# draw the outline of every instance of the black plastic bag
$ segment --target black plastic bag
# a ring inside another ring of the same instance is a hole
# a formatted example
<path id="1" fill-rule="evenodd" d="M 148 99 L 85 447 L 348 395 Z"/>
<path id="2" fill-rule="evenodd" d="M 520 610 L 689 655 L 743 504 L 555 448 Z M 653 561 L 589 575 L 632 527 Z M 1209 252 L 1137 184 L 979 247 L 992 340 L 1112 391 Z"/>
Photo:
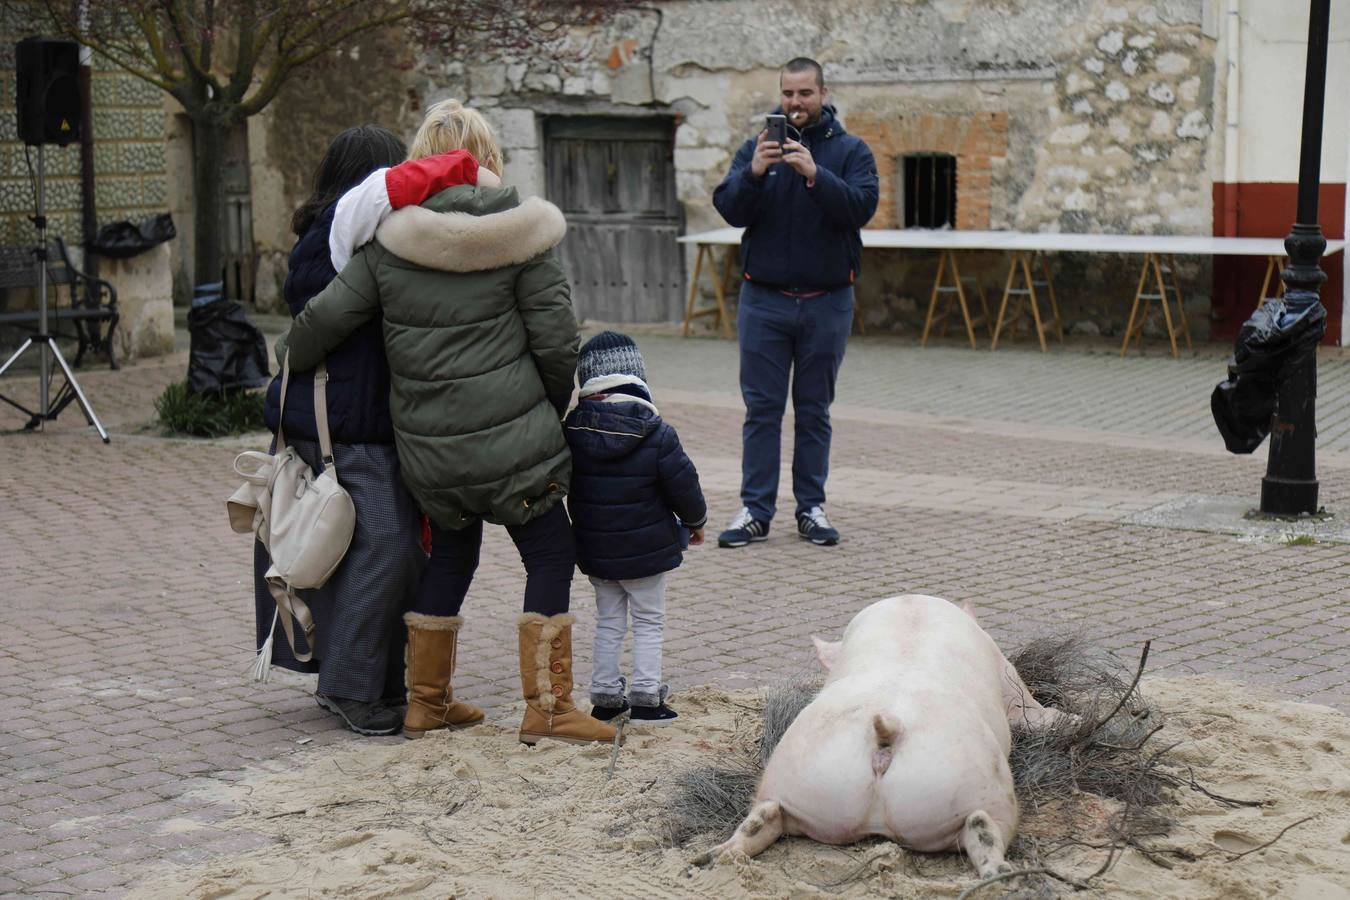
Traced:
<path id="1" fill-rule="evenodd" d="M 1215 422 L 1229 452 L 1242 455 L 1254 452 L 1269 434 L 1276 403 L 1276 388 L 1280 369 L 1289 360 L 1315 346 L 1325 332 L 1327 312 L 1313 293 L 1291 291 L 1285 298 L 1269 298 L 1243 325 L 1236 339 L 1234 353 L 1228 362 L 1228 378 L 1216 386 L 1211 396 L 1211 409 Z"/>
<path id="2" fill-rule="evenodd" d="M 1268 435 L 1275 406 L 1274 380 L 1251 375 L 1239 375 L 1230 365 L 1229 378 L 1216 386 L 1211 396 L 1211 410 L 1227 451 L 1236 454 L 1249 454 L 1255 451 Z"/>
<path id="3" fill-rule="evenodd" d="M 88 245 L 88 249 L 108 258 L 128 258 L 144 252 L 161 243 L 176 237 L 176 229 L 170 213 L 166 212 L 135 223 L 126 220 L 110 223 L 100 228 L 95 237 Z"/>
<path id="4" fill-rule="evenodd" d="M 239 302 L 220 298 L 220 282 L 197 287 L 188 318 L 190 337 L 190 355 L 188 375 L 188 390 L 192 393 L 216 392 L 261 387 L 271 380 L 265 336 L 247 317 Z"/>

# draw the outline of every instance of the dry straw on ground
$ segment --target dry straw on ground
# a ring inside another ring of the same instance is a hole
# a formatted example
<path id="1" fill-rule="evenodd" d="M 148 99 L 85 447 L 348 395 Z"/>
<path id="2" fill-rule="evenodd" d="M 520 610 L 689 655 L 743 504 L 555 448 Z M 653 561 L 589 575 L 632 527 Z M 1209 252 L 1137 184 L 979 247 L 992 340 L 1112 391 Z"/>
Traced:
<path id="1" fill-rule="evenodd" d="M 1046 865 L 1043 858 L 1071 842 L 1108 851 L 1108 859 L 1130 847 L 1167 865 L 1168 849 L 1149 840 L 1167 835 L 1173 822 L 1166 811 L 1176 789 L 1205 790 L 1168 758 L 1174 748 L 1155 739 L 1164 726 L 1161 715 L 1149 705 L 1137 687 L 1149 652 L 1145 646 L 1133 678 L 1115 658 L 1095 653 L 1079 638 L 1037 639 L 1010 659 L 1037 701 L 1077 715 L 1059 727 L 1035 730 L 1015 729 L 1010 763 L 1022 809 L 1031 816 L 1043 812 L 1038 830 L 1022 833 L 1011 849 L 1010 858 L 1022 871 L 1036 870 L 1022 880 L 1022 889 L 1055 880 L 1081 887 L 1085 882 L 1062 875 Z M 770 686 L 764 694 L 762 729 L 755 748 L 727 761 L 678 773 L 665 820 L 670 843 L 679 847 L 693 840 L 720 841 L 728 838 L 748 809 L 759 774 L 789 724 L 819 691 L 819 680 L 797 679 Z M 1259 802 L 1226 798 L 1210 792 L 1211 800 L 1230 806 L 1260 806 Z"/>
<path id="2" fill-rule="evenodd" d="M 609 748 L 544 743 L 530 750 L 514 740 L 515 709 L 498 711 L 489 725 L 412 742 L 367 742 L 276 761 L 233 784 L 217 784 L 197 797 L 202 804 L 231 803 L 239 812 L 227 827 L 268 836 L 270 847 L 188 868 L 166 867 L 135 893 L 145 897 L 587 897 L 957 897 L 978 883 L 958 856 L 910 854 L 881 839 L 839 849 L 796 838 L 780 841 L 756 859 L 694 870 L 688 860 L 713 839 L 684 834 L 687 846 L 673 846 L 678 773 L 738 764 L 746 780 L 729 784 L 728 793 L 749 793 L 766 724 L 762 692 L 689 689 L 671 700 L 681 713 L 677 725 L 633 729 L 608 780 Z M 1112 898 L 1344 898 L 1350 871 L 1350 719 L 1333 709 L 1260 697 L 1234 682 L 1190 678 L 1142 681 L 1150 717 L 1128 702 L 1121 714 L 1140 721 L 1117 726 L 1136 735 L 1166 721 L 1149 745 L 1176 746 L 1154 766 L 1163 802 L 1147 807 L 1150 816 L 1171 821 L 1166 833 L 1121 830 L 1139 817 L 1123 814 L 1147 780 L 1121 791 L 1119 768 L 1107 758 L 1105 786 L 1126 799 L 1062 791 L 1064 767 L 1053 747 L 1019 745 L 1024 772 L 1040 773 L 1021 789 L 1044 792 L 1025 807 L 1017 864 L 1048 869 Z M 981 887 L 973 897 L 1067 895 L 1074 888 L 1045 877 Z M 1260 802 L 1260 806 L 1230 806 L 1190 786 L 1193 781 L 1215 795 Z M 1098 744 L 1129 737 L 1104 730 Z M 193 824 L 176 819 L 163 827 L 181 829 Z"/>

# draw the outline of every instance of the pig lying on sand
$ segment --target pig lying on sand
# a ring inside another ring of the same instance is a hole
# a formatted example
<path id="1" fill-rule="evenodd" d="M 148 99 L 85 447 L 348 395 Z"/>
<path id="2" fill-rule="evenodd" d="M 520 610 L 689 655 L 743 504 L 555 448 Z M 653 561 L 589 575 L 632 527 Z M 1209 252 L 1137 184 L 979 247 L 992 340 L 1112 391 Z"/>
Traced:
<path id="1" fill-rule="evenodd" d="M 963 611 L 944 599 L 920 595 L 903 595 L 877 601 L 859 612 L 847 626 L 841 643 L 814 642 L 828 674 L 821 692 L 792 722 L 767 763 L 750 812 L 731 838 L 695 861 L 706 864 L 732 851 L 754 857 L 783 835 L 802 835 L 827 844 L 849 844 L 871 834 L 886 837 L 909 849 L 928 853 L 963 849 L 983 878 L 1010 870 L 1004 855 L 1018 825 L 1018 806 L 1008 762 L 1012 726 L 1045 727 L 1066 714 L 1039 705 L 991 638 L 978 626 L 968 605 Z"/>

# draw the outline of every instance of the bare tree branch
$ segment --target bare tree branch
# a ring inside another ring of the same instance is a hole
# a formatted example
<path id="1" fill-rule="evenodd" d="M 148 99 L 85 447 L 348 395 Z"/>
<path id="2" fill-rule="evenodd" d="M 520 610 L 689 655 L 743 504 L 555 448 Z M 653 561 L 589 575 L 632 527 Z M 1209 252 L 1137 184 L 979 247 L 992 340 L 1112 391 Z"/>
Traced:
<path id="1" fill-rule="evenodd" d="M 145 39 L 153 60 L 155 69 L 164 80 L 172 82 L 180 78 L 176 68 L 171 62 L 152 13 L 143 6 L 130 11 L 140 33 Z"/>
<path id="2" fill-rule="evenodd" d="M 304 52 L 278 53 L 273 58 L 270 69 L 263 77 L 262 82 L 252 95 L 242 100 L 240 105 L 245 115 L 254 115 L 272 101 L 293 70 L 309 62 L 321 54 L 333 50 L 355 35 L 380 27 L 396 23 L 407 18 L 407 13 L 394 13 L 379 19 L 368 20 L 351 26 L 324 42 L 315 46 Z"/>
<path id="3" fill-rule="evenodd" d="M 127 72 L 168 92 L 173 91 L 173 80 L 170 73 L 161 68 L 151 43 L 127 39 L 128 23 L 120 21 L 110 23 L 107 15 L 90 18 L 89 27 L 83 29 L 73 7 L 55 0 L 39 0 L 35 4 L 16 4 L 22 9 L 30 15 L 35 9 L 55 31 L 69 36 L 102 55 Z M 5 7 L 13 11 L 17 5 L 7 2 Z"/>
<path id="4" fill-rule="evenodd" d="M 175 0 L 168 2 L 161 0 L 161 13 L 169 28 L 173 33 L 175 44 L 184 63 L 186 79 L 195 86 L 205 83 L 207 73 L 201 63 L 199 50 L 190 38 L 191 13 L 185 4 L 185 0 Z"/>
<path id="5" fill-rule="evenodd" d="M 239 13 L 233 30 L 235 41 L 235 56 L 232 71 L 225 86 L 225 98 L 231 102 L 236 102 L 243 97 L 255 66 L 254 51 L 257 25 L 255 0 L 241 0 Z"/>
<path id="6" fill-rule="evenodd" d="M 210 239 L 211 230 L 219 227 L 221 203 L 217 170 L 229 128 L 266 108 L 296 71 L 351 44 L 363 34 L 402 23 L 411 41 L 445 56 L 501 54 L 551 59 L 574 29 L 597 26 L 621 10 L 636 7 L 638 0 L 159 0 L 83 0 L 89 16 L 86 26 L 73 16 L 73 0 L 0 0 L 0 9 L 28 22 L 38 13 L 42 28 L 77 40 L 113 65 L 177 98 L 193 125 L 195 138 L 193 161 L 198 237 L 194 250 L 196 275 L 208 281 L 220 268 L 219 242 Z"/>

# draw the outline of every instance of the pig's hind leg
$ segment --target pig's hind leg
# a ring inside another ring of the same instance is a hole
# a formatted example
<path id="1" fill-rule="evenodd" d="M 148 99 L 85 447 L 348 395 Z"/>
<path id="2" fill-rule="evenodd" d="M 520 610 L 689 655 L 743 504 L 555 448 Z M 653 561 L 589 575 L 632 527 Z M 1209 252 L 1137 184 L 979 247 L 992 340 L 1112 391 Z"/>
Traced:
<path id="1" fill-rule="evenodd" d="M 730 852 L 741 853 L 748 857 L 754 857 L 767 848 L 785 833 L 785 815 L 778 801 L 766 800 L 755 804 L 730 839 L 693 859 L 695 865 L 708 865 Z"/>
<path id="2" fill-rule="evenodd" d="M 1072 729 L 1081 721 L 1078 715 L 1057 709 L 1042 706 L 1034 697 L 1011 662 L 1000 652 L 1002 679 L 1001 691 L 1010 727 L 1031 729 L 1058 728 Z"/>
<path id="3" fill-rule="evenodd" d="M 985 878 L 1012 871 L 1012 867 L 1005 860 L 1007 841 L 1000 828 L 984 810 L 977 810 L 967 817 L 958 839 L 960 847 L 967 854 L 981 878 Z"/>

